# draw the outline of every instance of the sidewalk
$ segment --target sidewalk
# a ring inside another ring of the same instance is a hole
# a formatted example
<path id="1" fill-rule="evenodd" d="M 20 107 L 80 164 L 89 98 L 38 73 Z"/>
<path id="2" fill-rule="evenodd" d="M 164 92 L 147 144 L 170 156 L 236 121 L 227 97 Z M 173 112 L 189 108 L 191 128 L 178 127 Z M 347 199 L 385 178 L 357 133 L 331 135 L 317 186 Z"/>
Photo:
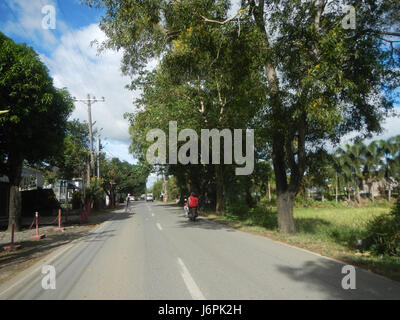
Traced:
<path id="1" fill-rule="evenodd" d="M 35 225 L 29 230 L 29 226 L 32 222 L 33 218 L 27 223 L 23 221 L 24 226 L 23 230 L 14 234 L 14 242 L 21 245 L 21 248 L 15 251 L 5 251 L 2 247 L 10 243 L 11 233 L 6 231 L 0 231 L 0 285 L 16 275 L 59 247 L 72 241 L 79 238 L 83 238 L 87 235 L 89 231 L 103 222 L 109 219 L 118 211 L 125 207 L 122 205 L 114 209 L 109 209 L 99 212 L 92 212 L 88 217 L 88 223 L 80 224 L 80 215 L 68 216 L 68 225 L 61 224 L 65 231 L 56 231 L 57 223 L 48 226 L 49 222 L 54 222 L 56 217 L 43 217 L 39 222 L 39 234 L 45 234 L 46 238 L 39 240 L 34 240 L 30 237 L 36 233 Z"/>

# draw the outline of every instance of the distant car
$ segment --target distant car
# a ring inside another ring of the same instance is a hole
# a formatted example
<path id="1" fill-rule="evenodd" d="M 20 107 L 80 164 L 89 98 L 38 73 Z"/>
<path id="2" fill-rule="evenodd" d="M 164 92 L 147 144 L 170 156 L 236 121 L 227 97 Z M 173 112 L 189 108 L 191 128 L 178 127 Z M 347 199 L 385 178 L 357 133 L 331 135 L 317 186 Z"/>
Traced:
<path id="1" fill-rule="evenodd" d="M 134 196 L 130 196 L 129 199 L 131 201 L 135 201 L 135 197 Z"/>
<path id="2" fill-rule="evenodd" d="M 154 201 L 153 196 L 152 194 L 147 194 L 146 197 L 146 201 L 150 201 L 153 202 Z"/>

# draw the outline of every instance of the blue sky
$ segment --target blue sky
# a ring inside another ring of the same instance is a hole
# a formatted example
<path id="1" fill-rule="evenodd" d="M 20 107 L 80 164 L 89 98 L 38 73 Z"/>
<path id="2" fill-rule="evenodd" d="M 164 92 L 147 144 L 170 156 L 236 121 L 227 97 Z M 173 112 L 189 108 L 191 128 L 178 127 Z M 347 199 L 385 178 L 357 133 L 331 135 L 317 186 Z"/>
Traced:
<path id="1" fill-rule="evenodd" d="M 90 8 L 76 0 L 1 0 L 0 5 L 0 30 L 18 43 L 24 42 L 33 47 L 40 55 L 43 62 L 47 65 L 57 87 L 67 87 L 72 95 L 78 98 L 86 98 L 88 93 L 99 98 L 103 96 L 107 99 L 105 103 L 98 102 L 92 106 L 92 116 L 98 129 L 103 128 L 102 133 L 106 152 L 111 157 L 115 156 L 132 163 L 136 162 L 128 152 L 129 141 L 128 122 L 122 118 L 124 112 L 134 112 L 132 102 L 137 93 L 133 93 L 123 87 L 130 82 L 130 79 L 121 75 L 120 68 L 121 54 L 113 51 L 108 51 L 99 56 L 95 47 L 91 47 L 90 42 L 96 39 L 100 42 L 106 38 L 97 25 L 103 13 L 100 9 Z M 46 14 L 42 14 L 42 10 L 47 4 L 55 7 L 56 29 L 43 29 L 42 21 Z M 85 105 L 77 102 L 75 110 L 71 117 L 87 121 L 87 110 Z"/>
<path id="2" fill-rule="evenodd" d="M 79 4 L 79 0 L 3 0 L 0 4 L 0 23 L 1 31 L 8 35 L 15 41 L 19 43 L 24 42 L 31 46 L 37 51 L 46 56 L 51 56 L 52 52 L 60 45 L 62 36 L 69 32 L 76 30 L 83 29 L 93 24 L 97 24 L 100 20 L 103 10 L 99 9 L 91 8 L 83 4 Z M 45 30 L 41 27 L 42 20 L 46 15 L 42 13 L 42 9 L 47 5 L 52 5 L 55 9 L 55 14 L 56 28 L 52 30 Z"/>
<path id="3" fill-rule="evenodd" d="M 98 102 L 92 106 L 92 117 L 98 129 L 102 128 L 103 145 L 108 156 L 116 157 L 134 164 L 135 160 L 128 152 L 129 143 L 128 122 L 122 118 L 125 112 L 134 112 L 132 101 L 139 96 L 139 92 L 132 92 L 125 89 L 125 85 L 130 83 L 131 79 L 123 76 L 120 71 L 120 62 L 122 57 L 121 52 L 107 51 L 98 56 L 96 47 L 89 45 L 93 40 L 104 41 L 105 36 L 99 28 L 98 24 L 103 13 L 100 9 L 90 8 L 83 4 L 79 4 L 79 0 L 0 0 L 0 30 L 18 43 L 24 42 L 33 47 L 39 54 L 43 62 L 47 65 L 57 87 L 67 87 L 72 96 L 85 99 L 88 93 L 99 98 L 105 97 L 106 103 Z M 389 118 L 384 124 L 385 132 L 377 138 L 383 139 L 400 134 L 400 118 Z M 56 26 L 55 30 L 42 28 L 42 21 L 45 16 L 41 11 L 47 4 L 55 8 Z M 87 120 L 87 110 L 85 105 L 81 103 L 75 103 L 76 107 L 71 117 L 81 120 Z M 148 186 L 155 180 L 155 176 L 150 176 Z"/>

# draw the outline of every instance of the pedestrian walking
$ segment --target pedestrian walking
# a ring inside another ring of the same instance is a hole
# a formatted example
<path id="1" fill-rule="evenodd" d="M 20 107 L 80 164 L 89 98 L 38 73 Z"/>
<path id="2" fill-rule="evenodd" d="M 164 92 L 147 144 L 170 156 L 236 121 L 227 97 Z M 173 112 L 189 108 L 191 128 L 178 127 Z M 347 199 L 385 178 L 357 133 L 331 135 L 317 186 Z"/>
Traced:
<path id="1" fill-rule="evenodd" d="M 129 209 L 130 202 L 130 198 L 131 194 L 130 196 L 129 192 L 126 198 L 126 202 L 125 211 L 126 213 Z"/>

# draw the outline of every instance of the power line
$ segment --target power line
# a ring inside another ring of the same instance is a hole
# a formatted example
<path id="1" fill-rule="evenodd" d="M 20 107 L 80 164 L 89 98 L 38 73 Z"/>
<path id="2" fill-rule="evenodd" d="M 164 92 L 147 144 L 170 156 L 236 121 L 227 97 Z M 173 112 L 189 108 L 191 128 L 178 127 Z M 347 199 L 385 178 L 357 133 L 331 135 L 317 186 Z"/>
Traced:
<path id="1" fill-rule="evenodd" d="M 90 157 L 90 171 L 94 170 L 94 162 L 93 143 L 93 134 L 91 109 L 91 105 L 97 102 L 105 102 L 105 98 L 103 96 L 102 99 L 97 99 L 94 97 L 91 98 L 89 93 L 86 99 L 78 99 L 74 98 L 75 103 L 76 102 L 81 102 L 87 105 L 88 111 L 88 121 L 89 129 Z M 95 175 L 93 171 L 93 176 Z"/>
<path id="2" fill-rule="evenodd" d="M 111 151 L 107 150 L 104 148 L 103 150 L 111 155 L 112 157 L 117 158 L 118 158 L 115 154 L 114 155 Z"/>

